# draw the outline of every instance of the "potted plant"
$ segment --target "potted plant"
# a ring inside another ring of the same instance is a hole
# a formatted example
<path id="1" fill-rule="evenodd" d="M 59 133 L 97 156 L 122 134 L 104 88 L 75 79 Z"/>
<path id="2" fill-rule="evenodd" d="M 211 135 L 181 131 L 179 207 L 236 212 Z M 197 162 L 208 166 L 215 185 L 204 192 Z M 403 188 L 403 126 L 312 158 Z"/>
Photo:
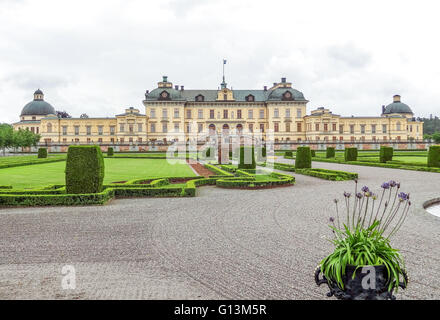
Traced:
<path id="1" fill-rule="evenodd" d="M 395 299 L 393 292 L 399 288 L 406 289 L 408 278 L 404 268 L 403 260 L 398 250 L 392 247 L 389 239 L 396 234 L 406 219 L 411 206 L 408 194 L 400 191 L 400 183 L 393 181 L 386 182 L 381 185 L 380 197 L 365 186 L 358 190 L 358 183 L 355 179 L 355 194 L 344 192 L 345 211 L 340 211 L 338 207 L 338 199 L 334 200 L 336 207 L 336 218 L 330 217 L 330 227 L 335 238 L 331 240 L 335 246 L 335 250 L 321 262 L 315 270 L 315 280 L 317 285 L 327 284 L 330 290 L 327 296 L 345 300 L 378 300 Z"/>

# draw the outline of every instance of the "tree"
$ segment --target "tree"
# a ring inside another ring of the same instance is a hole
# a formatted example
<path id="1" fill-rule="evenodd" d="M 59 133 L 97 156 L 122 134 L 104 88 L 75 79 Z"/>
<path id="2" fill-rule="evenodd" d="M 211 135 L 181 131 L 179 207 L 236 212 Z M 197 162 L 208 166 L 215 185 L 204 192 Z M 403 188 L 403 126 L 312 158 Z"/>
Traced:
<path id="1" fill-rule="evenodd" d="M 56 114 L 58 118 L 71 118 L 71 117 L 67 112 L 63 110 L 64 111 L 56 111 Z"/>
<path id="2" fill-rule="evenodd" d="M 8 124 L 0 124 L 0 148 L 3 149 L 3 153 L 5 154 L 6 147 L 7 148 L 8 148 L 12 147 L 13 141 L 13 133 L 14 131 L 12 126 Z"/>
<path id="3" fill-rule="evenodd" d="M 440 143 L 440 131 L 438 131 L 436 132 L 431 135 L 431 139 L 433 139 L 435 143 Z"/>

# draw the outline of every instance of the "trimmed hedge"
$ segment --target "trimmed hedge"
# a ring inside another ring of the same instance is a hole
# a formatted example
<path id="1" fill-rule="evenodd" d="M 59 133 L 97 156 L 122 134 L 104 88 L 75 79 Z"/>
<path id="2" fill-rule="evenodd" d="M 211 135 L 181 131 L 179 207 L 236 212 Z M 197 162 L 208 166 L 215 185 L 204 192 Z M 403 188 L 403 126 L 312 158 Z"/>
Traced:
<path id="1" fill-rule="evenodd" d="M 381 163 L 385 163 L 392 160 L 393 156 L 394 149 L 391 147 L 386 146 L 382 146 L 380 147 L 379 156 L 379 160 Z"/>
<path id="2" fill-rule="evenodd" d="M 1 159 L 0 160 L 0 169 L 5 168 L 10 168 L 14 167 L 31 165 L 38 164 L 57 162 L 66 160 L 66 158 L 63 154 L 63 156 L 56 155 L 58 156 L 53 156 L 46 158 L 25 157 L 21 157 L 21 155 L 19 160 L 15 159 L 10 160 L 9 157 L 5 157 Z M 12 157 L 10 158 L 14 158 L 16 157 Z"/>
<path id="3" fill-rule="evenodd" d="M 256 168 L 256 164 L 254 151 L 254 147 L 249 147 L 241 146 L 240 148 L 240 152 L 238 168 L 241 169 L 254 169 Z M 249 155 L 250 153 L 251 159 L 250 159 L 246 159 L 249 157 L 245 157 L 245 155 Z M 245 163 L 245 161 L 249 161 L 250 160 L 252 162 L 250 163 Z"/>
<path id="4" fill-rule="evenodd" d="M 311 154 L 312 157 L 316 157 L 316 151 L 313 149 L 310 150 Z"/>
<path id="5" fill-rule="evenodd" d="M 312 155 L 311 152 L 310 147 L 298 147 L 296 153 L 295 163 L 295 167 L 296 169 L 305 168 L 311 168 L 311 159 Z"/>
<path id="6" fill-rule="evenodd" d="M 345 148 L 344 157 L 345 161 L 357 161 L 358 151 L 358 149 L 354 147 L 349 147 L 351 148 Z"/>
<path id="7" fill-rule="evenodd" d="M 358 174 L 356 173 L 348 172 L 336 170 L 313 168 L 296 169 L 293 165 L 281 163 L 274 163 L 274 169 L 292 172 L 324 179 L 329 180 L 338 181 L 358 179 Z"/>
<path id="8" fill-rule="evenodd" d="M 96 145 L 92 146 L 70 146 L 68 151 L 65 174 L 66 186 L 67 193 L 71 194 L 98 193 L 102 191 L 104 175 L 104 159 L 100 147 Z"/>
<path id="9" fill-rule="evenodd" d="M 430 146 L 428 153 L 427 166 L 430 167 L 440 168 L 440 145 L 436 145 L 434 146 Z"/>
<path id="10" fill-rule="evenodd" d="M 113 156 L 114 155 L 114 151 L 113 147 L 108 147 L 107 152 L 107 156 Z"/>
<path id="11" fill-rule="evenodd" d="M 326 152 L 326 158 L 334 158 L 335 156 L 335 148 L 333 147 L 327 147 Z"/>
<path id="12" fill-rule="evenodd" d="M 38 150 L 38 154 L 37 158 L 47 158 L 48 155 L 47 150 L 46 148 L 39 148 Z"/>

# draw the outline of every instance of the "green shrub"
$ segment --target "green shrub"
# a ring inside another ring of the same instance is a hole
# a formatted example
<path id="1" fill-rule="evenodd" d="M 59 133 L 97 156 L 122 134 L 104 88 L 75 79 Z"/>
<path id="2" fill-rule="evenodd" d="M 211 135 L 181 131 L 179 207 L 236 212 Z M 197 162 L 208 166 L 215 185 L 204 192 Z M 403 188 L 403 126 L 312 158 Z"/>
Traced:
<path id="1" fill-rule="evenodd" d="M 286 157 L 293 157 L 293 152 L 291 151 L 286 151 L 284 155 Z"/>
<path id="2" fill-rule="evenodd" d="M 335 156 L 335 148 L 333 147 L 327 147 L 326 152 L 326 158 L 334 158 Z"/>
<path id="3" fill-rule="evenodd" d="M 357 161 L 358 152 L 357 148 L 353 147 L 348 147 L 350 148 L 345 148 L 344 157 L 346 162 L 347 161 Z"/>
<path id="4" fill-rule="evenodd" d="M 391 147 L 386 146 L 382 146 L 380 147 L 379 158 L 381 159 L 379 159 L 381 163 L 386 163 L 387 161 L 391 161 L 393 157 L 393 153 L 394 149 Z"/>
<path id="5" fill-rule="evenodd" d="M 296 169 L 303 168 L 311 168 L 311 158 L 312 156 L 311 151 L 309 147 L 298 147 L 296 152 L 295 167 Z"/>
<path id="6" fill-rule="evenodd" d="M 102 188 L 104 176 L 104 162 L 102 153 L 100 147 L 95 145 L 96 146 L 70 146 L 68 150 L 65 173 L 66 187 L 67 193 L 71 194 L 98 193 L 102 191 Z"/>
<path id="7" fill-rule="evenodd" d="M 440 145 L 436 145 L 434 146 L 430 146 L 428 153 L 428 157 L 427 164 L 428 167 L 434 167 L 439 168 L 440 166 Z"/>
<path id="8" fill-rule="evenodd" d="M 107 152 L 107 156 L 113 156 L 114 155 L 114 151 L 113 147 L 108 147 Z"/>
<path id="9" fill-rule="evenodd" d="M 313 149 L 310 150 L 311 154 L 312 157 L 316 157 L 316 151 Z"/>
<path id="10" fill-rule="evenodd" d="M 48 152 L 47 154 L 47 149 L 45 148 L 39 148 L 38 151 L 38 156 L 36 157 L 41 158 L 47 158 Z"/>
<path id="11" fill-rule="evenodd" d="M 256 164 L 254 151 L 254 147 L 249 147 L 241 146 L 240 149 L 240 155 L 238 167 L 240 169 L 254 169 L 256 168 Z M 251 158 L 252 159 L 248 159 L 248 156 L 246 158 L 245 155 L 248 155 L 250 154 Z M 250 163 L 244 163 L 250 161 Z"/>

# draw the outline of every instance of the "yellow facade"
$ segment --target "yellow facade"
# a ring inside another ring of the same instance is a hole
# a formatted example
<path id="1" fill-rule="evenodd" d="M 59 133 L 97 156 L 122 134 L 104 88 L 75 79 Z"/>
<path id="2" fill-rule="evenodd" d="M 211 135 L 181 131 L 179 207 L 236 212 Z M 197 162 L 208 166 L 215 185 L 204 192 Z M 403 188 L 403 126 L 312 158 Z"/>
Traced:
<path id="1" fill-rule="evenodd" d="M 265 87 L 261 90 L 234 90 L 227 88 L 224 82 L 218 90 L 186 90 L 182 87 L 175 86 L 164 77 L 156 89 L 146 92 L 143 102 L 145 114 L 134 108 L 127 108 L 124 113 L 110 118 L 58 118 L 52 106 L 45 102 L 43 93 L 38 89 L 34 95 L 34 101 L 25 106 L 20 117 L 20 121 L 14 124 L 14 129 L 23 128 L 42 135 L 41 143 L 65 145 L 75 144 L 132 145 L 146 145 L 151 142 L 188 141 L 203 141 L 209 133 L 220 133 L 225 130 L 231 134 L 241 133 L 262 135 L 263 139 L 274 139 L 274 143 L 341 142 L 381 142 L 419 141 L 423 140 L 423 123 L 415 120 L 408 106 L 400 102 L 400 96 L 395 96 L 392 104 L 383 109 L 382 115 L 377 117 L 345 117 L 334 114 L 328 109 L 319 108 L 306 115 L 307 99 L 284 78 L 270 88 Z"/>

